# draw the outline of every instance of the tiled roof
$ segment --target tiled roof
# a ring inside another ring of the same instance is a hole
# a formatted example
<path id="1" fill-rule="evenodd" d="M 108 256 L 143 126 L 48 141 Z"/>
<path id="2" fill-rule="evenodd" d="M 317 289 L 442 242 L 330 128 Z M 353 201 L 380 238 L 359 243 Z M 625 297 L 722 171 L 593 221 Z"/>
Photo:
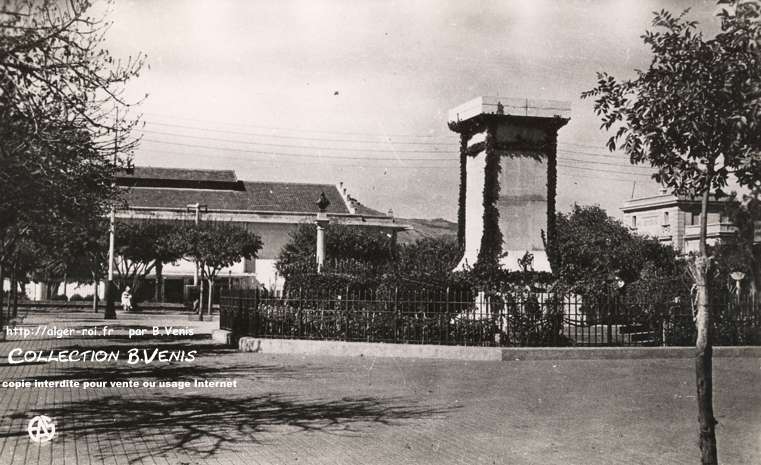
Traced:
<path id="1" fill-rule="evenodd" d="M 381 212 L 368 207 L 358 202 L 354 205 L 356 215 L 371 216 L 385 216 L 385 214 Z"/>
<path id="2" fill-rule="evenodd" d="M 334 213 L 349 213 L 349 212 L 335 185 L 324 184 L 279 183 L 271 182 L 252 182 L 244 181 L 245 190 L 248 195 L 251 210 L 298 212 L 316 212 L 320 209 L 315 204 L 323 191 L 330 202 L 327 211 Z"/>
<path id="3" fill-rule="evenodd" d="M 243 190 L 227 190 L 156 188 L 133 187 L 127 190 L 125 198 L 128 205 L 134 207 L 183 208 L 190 204 L 199 203 L 210 209 L 231 210 L 248 210 L 282 212 L 317 212 L 318 208 L 315 203 L 324 191 L 331 205 L 326 210 L 331 213 L 349 213 L 335 185 L 264 182 L 242 182 Z"/>
<path id="4" fill-rule="evenodd" d="M 117 184 L 125 188 L 125 200 L 130 207 L 167 208 L 185 208 L 191 204 L 199 203 L 212 210 L 238 210 L 298 213 L 316 213 L 318 209 L 316 202 L 323 191 L 330 202 L 327 212 L 349 214 L 346 202 L 335 185 L 279 182 L 262 182 L 238 181 L 235 172 L 230 170 L 183 169 L 140 166 L 135 168 L 132 174 L 118 176 Z M 385 214 L 365 206 L 350 198 L 356 215 L 365 216 L 385 216 Z"/>
<path id="5" fill-rule="evenodd" d="M 129 178 L 156 179 L 194 181 L 237 182 L 237 177 L 233 170 L 186 169 L 185 169 L 142 166 L 135 167 L 133 173 L 121 175 L 118 177 Z"/>

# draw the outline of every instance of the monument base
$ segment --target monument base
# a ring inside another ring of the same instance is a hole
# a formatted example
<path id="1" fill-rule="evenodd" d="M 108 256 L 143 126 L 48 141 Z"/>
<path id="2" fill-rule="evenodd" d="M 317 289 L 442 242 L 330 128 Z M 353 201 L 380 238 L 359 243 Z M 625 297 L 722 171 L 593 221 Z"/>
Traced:
<path id="1" fill-rule="evenodd" d="M 519 265 L 518 261 L 524 257 L 526 250 L 507 250 L 507 256 L 500 259 L 500 267 L 509 271 L 522 271 L 523 268 Z M 551 272 L 551 267 L 545 250 L 535 250 L 530 252 L 533 256 L 533 260 L 531 268 L 533 271 L 544 272 Z M 453 271 L 465 271 L 473 266 L 477 260 L 477 253 L 467 253 L 466 253 Z"/>

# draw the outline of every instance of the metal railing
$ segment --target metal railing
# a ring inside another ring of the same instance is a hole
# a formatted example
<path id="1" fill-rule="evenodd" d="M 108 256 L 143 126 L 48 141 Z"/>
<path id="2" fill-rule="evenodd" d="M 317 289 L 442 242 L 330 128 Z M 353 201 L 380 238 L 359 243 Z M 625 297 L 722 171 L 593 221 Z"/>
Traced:
<path id="1" fill-rule="evenodd" d="M 483 346 L 588 346 L 693 345 L 695 336 L 691 302 L 635 302 L 618 295 L 584 299 L 576 295 L 560 296 L 544 293 L 469 291 L 464 290 L 391 288 L 369 290 L 346 288 L 336 289 L 292 289 L 283 296 L 274 296 L 261 290 L 234 290 L 223 293 L 220 300 L 220 328 L 232 331 L 235 337 L 247 336 L 273 338 Z M 754 301 L 729 298 L 712 306 L 714 339 L 717 344 L 734 345 L 761 344 L 761 307 Z"/>

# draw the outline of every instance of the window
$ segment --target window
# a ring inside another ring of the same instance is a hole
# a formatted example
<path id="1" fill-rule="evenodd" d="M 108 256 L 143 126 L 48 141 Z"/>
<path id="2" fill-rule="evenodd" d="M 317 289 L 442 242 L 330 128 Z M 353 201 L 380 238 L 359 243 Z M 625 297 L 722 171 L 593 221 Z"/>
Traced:
<path id="1" fill-rule="evenodd" d="M 256 271 L 256 259 L 244 259 L 244 272 L 247 273 L 255 273 Z"/>
<path id="2" fill-rule="evenodd" d="M 668 226 L 670 225 L 669 218 L 669 212 L 664 212 L 663 217 L 663 226 Z"/>
<path id="3" fill-rule="evenodd" d="M 636 216 L 632 216 L 632 227 L 636 228 L 637 226 L 637 218 Z"/>
<path id="4" fill-rule="evenodd" d="M 689 221 L 690 219 L 689 224 L 693 226 L 698 225 L 699 225 L 700 221 L 700 213 L 698 212 L 692 211 L 688 213 L 690 216 Z"/>

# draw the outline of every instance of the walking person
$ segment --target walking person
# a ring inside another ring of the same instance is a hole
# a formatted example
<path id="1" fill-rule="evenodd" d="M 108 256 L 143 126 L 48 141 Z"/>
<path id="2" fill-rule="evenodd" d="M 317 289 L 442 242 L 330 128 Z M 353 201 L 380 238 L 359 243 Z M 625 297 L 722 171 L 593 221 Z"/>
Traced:
<path id="1" fill-rule="evenodd" d="M 123 309 L 126 313 L 132 310 L 132 305 L 131 301 L 132 299 L 132 295 L 130 292 L 130 288 L 131 287 L 127 286 L 121 296 L 121 301 Z"/>

